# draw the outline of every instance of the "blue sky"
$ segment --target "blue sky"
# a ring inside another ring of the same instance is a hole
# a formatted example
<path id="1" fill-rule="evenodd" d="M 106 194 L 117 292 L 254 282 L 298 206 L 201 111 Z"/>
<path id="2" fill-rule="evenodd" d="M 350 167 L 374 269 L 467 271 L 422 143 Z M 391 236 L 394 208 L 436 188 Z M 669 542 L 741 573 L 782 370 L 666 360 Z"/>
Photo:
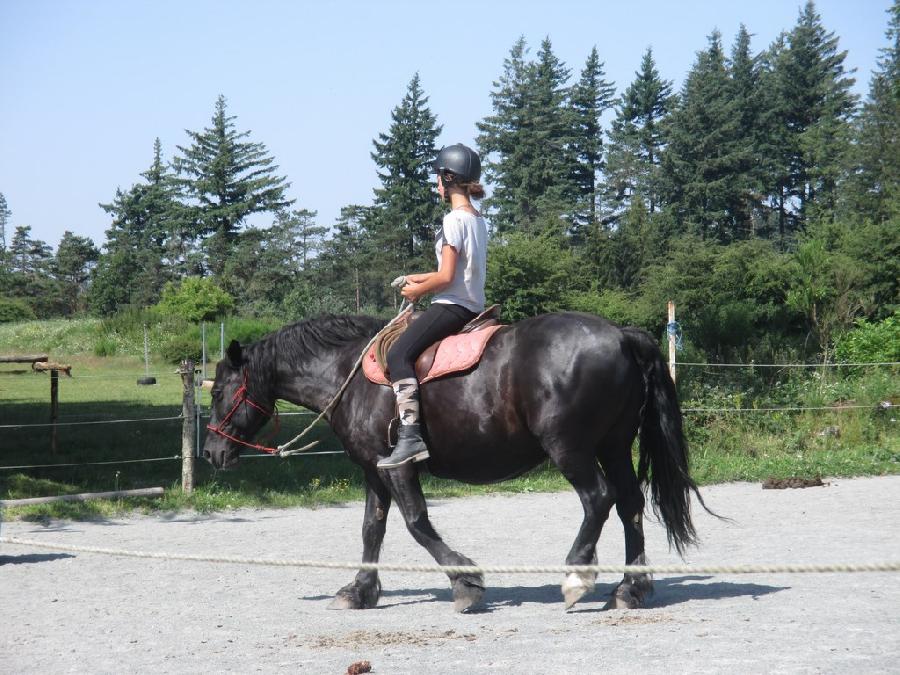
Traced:
<path id="1" fill-rule="evenodd" d="M 741 23 L 753 34 L 753 51 L 763 50 L 779 32 L 794 26 L 802 3 L 798 0 L 681 0 L 514 2 L 415 2 L 411 1 L 341 2 L 212 1 L 0 0 L 0 187 L 13 213 L 7 239 L 16 225 L 31 225 L 33 236 L 56 246 L 65 229 L 91 238 L 100 246 L 110 219 L 96 204 L 111 201 L 117 187 L 128 188 L 151 163 L 153 139 L 160 137 L 167 161 L 188 140 L 184 130 L 208 127 L 217 95 L 224 93 L 240 130 L 251 130 L 251 140 L 263 142 L 292 184 L 288 192 L 298 206 L 319 211 L 319 224 L 331 225 L 344 204 L 370 204 L 377 179 L 371 156 L 372 139 L 389 127 L 391 114 L 416 71 L 444 130 L 438 144 L 475 141 L 476 122 L 491 113 L 490 92 L 514 41 L 524 35 L 533 55 L 545 35 L 576 77 L 594 44 L 620 94 L 632 80 L 644 50 L 651 45 L 661 74 L 679 86 L 710 32 L 718 28 L 728 49 Z M 819 0 L 816 5 L 826 27 L 840 38 L 840 48 L 848 51 L 846 67 L 857 69 L 855 91 L 864 96 L 884 38 L 890 0 Z"/>

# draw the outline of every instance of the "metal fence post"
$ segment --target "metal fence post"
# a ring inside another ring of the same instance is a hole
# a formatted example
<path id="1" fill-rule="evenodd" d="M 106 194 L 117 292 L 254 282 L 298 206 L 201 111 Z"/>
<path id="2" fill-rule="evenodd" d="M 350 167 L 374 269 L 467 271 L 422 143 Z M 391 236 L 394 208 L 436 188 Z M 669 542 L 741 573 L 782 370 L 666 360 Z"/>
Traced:
<path id="1" fill-rule="evenodd" d="M 183 383 L 183 403 L 182 412 L 183 420 L 182 443 L 182 488 L 185 493 L 191 493 L 194 487 L 194 448 L 196 417 L 197 412 L 194 401 L 194 373 L 195 365 L 192 359 L 181 361 L 181 366 L 179 370 Z"/>

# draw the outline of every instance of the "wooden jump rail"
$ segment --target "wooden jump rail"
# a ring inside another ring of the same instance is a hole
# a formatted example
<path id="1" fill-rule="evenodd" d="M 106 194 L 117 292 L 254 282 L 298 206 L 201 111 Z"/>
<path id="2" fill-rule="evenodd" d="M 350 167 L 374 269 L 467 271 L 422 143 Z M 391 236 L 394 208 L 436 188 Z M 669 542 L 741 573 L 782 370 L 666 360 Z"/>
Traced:
<path id="1" fill-rule="evenodd" d="M 30 355 L 10 355 L 6 356 L 0 355 L 0 363 L 30 363 L 33 371 L 38 372 L 50 372 L 50 421 L 52 425 L 51 430 L 51 451 L 55 456 L 57 448 L 57 426 L 59 405 L 58 396 L 58 389 L 59 371 L 64 372 L 66 376 L 71 377 L 72 366 L 49 361 L 49 354 L 34 354 Z"/>

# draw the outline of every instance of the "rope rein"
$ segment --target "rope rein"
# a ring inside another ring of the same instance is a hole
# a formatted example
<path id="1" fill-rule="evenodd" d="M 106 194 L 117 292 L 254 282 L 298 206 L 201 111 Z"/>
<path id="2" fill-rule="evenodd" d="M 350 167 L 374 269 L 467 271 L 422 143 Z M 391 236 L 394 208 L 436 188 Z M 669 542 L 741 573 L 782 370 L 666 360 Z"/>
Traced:
<path id="1" fill-rule="evenodd" d="M 679 565 L 527 565 L 452 566 L 434 565 L 335 562 L 307 560 L 254 558 L 234 556 L 211 556 L 179 553 L 151 552 L 58 544 L 11 537 L 0 537 L 0 544 L 4 544 L 78 553 L 88 553 L 135 558 L 285 567 L 403 572 L 459 574 L 530 574 L 553 573 L 668 574 L 776 574 L 900 572 L 900 561 L 872 563 L 863 563 L 752 565 L 713 565 L 701 566 Z"/>
<path id="2" fill-rule="evenodd" d="M 404 299 L 396 316 L 387 323 L 367 344 L 360 354 L 342 385 L 331 400 L 322 411 L 303 431 L 288 442 L 278 446 L 275 450 L 279 456 L 286 457 L 301 453 L 317 445 L 320 441 L 315 441 L 300 448 L 294 449 L 288 449 L 305 435 L 323 418 L 328 418 L 356 373 L 369 350 L 378 338 L 390 329 L 407 313 L 412 310 L 414 304 Z"/>

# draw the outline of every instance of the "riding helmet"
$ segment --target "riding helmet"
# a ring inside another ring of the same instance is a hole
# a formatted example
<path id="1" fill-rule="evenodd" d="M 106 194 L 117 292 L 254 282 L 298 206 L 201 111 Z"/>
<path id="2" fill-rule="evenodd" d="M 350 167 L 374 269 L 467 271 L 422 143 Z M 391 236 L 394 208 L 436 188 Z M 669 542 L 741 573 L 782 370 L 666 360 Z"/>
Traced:
<path id="1" fill-rule="evenodd" d="M 462 144 L 456 144 L 442 147 L 432 165 L 433 172 L 439 174 L 446 179 L 446 173 L 453 174 L 449 182 L 456 180 L 463 183 L 478 182 L 481 172 L 481 163 L 478 154 L 470 148 Z"/>

